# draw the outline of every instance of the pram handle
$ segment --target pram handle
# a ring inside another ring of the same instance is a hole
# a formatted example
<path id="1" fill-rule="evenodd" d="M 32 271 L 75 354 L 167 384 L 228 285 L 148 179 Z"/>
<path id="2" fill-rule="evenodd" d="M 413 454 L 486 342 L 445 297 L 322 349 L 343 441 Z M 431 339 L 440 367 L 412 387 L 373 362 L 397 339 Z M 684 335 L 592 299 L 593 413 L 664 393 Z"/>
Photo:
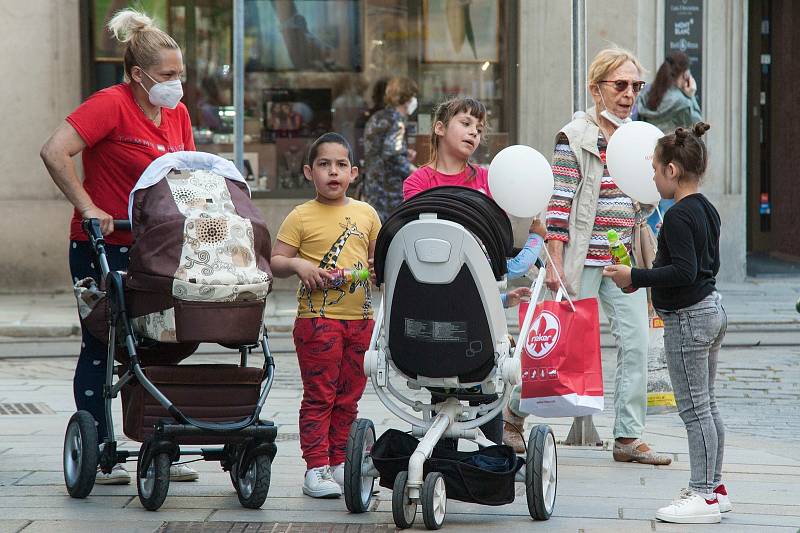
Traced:
<path id="1" fill-rule="evenodd" d="M 91 218 L 82 220 L 82 228 L 87 235 L 90 243 L 100 263 L 100 270 L 102 274 L 102 285 L 105 286 L 105 279 L 109 272 L 109 268 L 105 248 L 105 243 L 100 224 L 100 220 L 96 218 Z M 126 219 L 113 221 L 115 230 L 130 231 L 131 227 L 130 221 Z"/>
<path id="2" fill-rule="evenodd" d="M 91 238 L 102 238 L 103 236 L 100 227 L 100 223 L 99 219 L 93 218 L 82 220 L 82 228 L 87 235 Z M 131 222 L 127 219 L 115 219 L 113 222 L 114 230 L 125 231 L 131 231 Z"/>

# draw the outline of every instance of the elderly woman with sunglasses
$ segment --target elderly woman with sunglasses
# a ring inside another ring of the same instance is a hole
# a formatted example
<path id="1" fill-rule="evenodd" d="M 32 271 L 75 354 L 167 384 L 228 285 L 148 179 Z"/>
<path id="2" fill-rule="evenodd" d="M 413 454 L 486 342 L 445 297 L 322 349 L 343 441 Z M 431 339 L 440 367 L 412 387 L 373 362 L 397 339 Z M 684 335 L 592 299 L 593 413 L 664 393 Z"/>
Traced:
<path id="1" fill-rule="evenodd" d="M 578 112 L 557 135 L 552 168 L 555 179 L 555 189 L 548 208 L 546 241 L 553 261 L 548 265 L 546 283 L 551 292 L 559 289 L 559 275 L 570 293 L 577 298 L 598 298 L 611 322 L 611 328 L 618 344 L 614 401 L 616 418 L 613 430 L 615 441 L 613 456 L 615 460 L 664 465 L 671 462 L 670 457 L 658 454 L 641 440 L 645 425 L 647 389 L 648 314 L 646 292 L 642 289 L 627 295 L 602 275 L 603 267 L 612 264 L 607 235 L 608 230 L 614 229 L 629 249 L 634 225 L 644 222 L 652 207 L 645 211 L 617 187 L 605 164 L 606 148 L 609 140 L 619 126 L 628 122 L 637 94 L 644 86 L 641 64 L 632 53 L 617 47 L 598 52 L 589 69 L 589 89 L 595 105 L 584 112 Z M 514 409 L 517 405 L 513 400 L 505 420 L 521 427 L 523 414 Z M 506 443 L 516 445 L 513 433 L 508 429 Z"/>

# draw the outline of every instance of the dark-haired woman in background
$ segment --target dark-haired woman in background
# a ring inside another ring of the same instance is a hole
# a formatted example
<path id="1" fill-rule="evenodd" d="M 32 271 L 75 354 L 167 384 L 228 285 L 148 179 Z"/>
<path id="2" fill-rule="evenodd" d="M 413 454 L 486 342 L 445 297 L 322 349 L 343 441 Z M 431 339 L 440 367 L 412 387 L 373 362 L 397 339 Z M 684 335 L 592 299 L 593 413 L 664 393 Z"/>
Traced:
<path id="1" fill-rule="evenodd" d="M 700 107 L 695 95 L 697 88 L 696 82 L 690 72 L 690 60 L 686 54 L 677 51 L 669 54 L 658 70 L 654 82 L 646 87 L 638 96 L 637 101 L 638 119 L 655 125 L 666 134 L 670 133 L 679 127 L 690 128 L 702 118 Z M 658 214 L 654 213 L 648 221 L 655 233 L 660 220 Z M 674 202 L 670 200 L 662 200 L 658 205 L 662 215 Z"/>

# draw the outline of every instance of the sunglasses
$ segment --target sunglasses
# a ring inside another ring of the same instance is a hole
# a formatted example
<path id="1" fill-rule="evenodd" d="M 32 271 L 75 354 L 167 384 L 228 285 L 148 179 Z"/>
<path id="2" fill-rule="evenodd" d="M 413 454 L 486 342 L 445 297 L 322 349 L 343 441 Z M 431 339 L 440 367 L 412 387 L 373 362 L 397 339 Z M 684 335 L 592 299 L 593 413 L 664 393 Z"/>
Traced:
<path id="1" fill-rule="evenodd" d="M 601 83 L 608 83 L 613 84 L 616 91 L 619 92 L 623 92 L 627 90 L 629 85 L 630 84 L 634 93 L 640 92 L 645 86 L 646 82 L 640 81 L 630 82 L 626 80 L 601 80 Z"/>

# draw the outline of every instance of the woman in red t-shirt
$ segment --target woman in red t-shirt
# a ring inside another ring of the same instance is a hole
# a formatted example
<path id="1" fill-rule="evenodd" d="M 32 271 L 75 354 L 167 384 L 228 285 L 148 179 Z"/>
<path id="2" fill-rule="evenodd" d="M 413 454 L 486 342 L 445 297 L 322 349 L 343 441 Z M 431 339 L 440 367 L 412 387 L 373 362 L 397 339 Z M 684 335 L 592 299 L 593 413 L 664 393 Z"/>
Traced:
<path id="1" fill-rule="evenodd" d="M 81 220 L 91 218 L 99 218 L 106 240 L 109 265 L 112 270 L 126 270 L 128 263 L 128 250 L 132 237 L 129 231 L 114 231 L 113 219 L 126 219 L 129 194 L 141 174 L 152 161 L 165 153 L 195 149 L 188 110 L 180 101 L 183 95 L 180 77 L 184 68 L 180 48 L 173 38 L 156 27 L 147 15 L 129 9 L 118 12 L 107 26 L 125 46 L 124 59 L 125 82 L 99 91 L 90 97 L 68 116 L 41 149 L 41 156 L 53 180 L 75 208 L 71 223 L 69 261 L 73 282 L 88 277 L 100 278 L 86 237 L 81 228 Z M 77 409 L 89 411 L 97 422 L 99 439 L 102 444 L 107 432 L 102 392 L 106 370 L 106 345 L 83 329 L 82 346 L 74 378 L 74 393 Z M 109 475 L 98 471 L 96 483 L 121 484 L 130 483 L 130 476 L 121 465 L 116 465 Z M 172 480 L 197 479 L 197 473 L 185 466 L 172 466 Z M 82 158 L 85 180 L 79 180 L 71 157 L 80 153 Z"/>

